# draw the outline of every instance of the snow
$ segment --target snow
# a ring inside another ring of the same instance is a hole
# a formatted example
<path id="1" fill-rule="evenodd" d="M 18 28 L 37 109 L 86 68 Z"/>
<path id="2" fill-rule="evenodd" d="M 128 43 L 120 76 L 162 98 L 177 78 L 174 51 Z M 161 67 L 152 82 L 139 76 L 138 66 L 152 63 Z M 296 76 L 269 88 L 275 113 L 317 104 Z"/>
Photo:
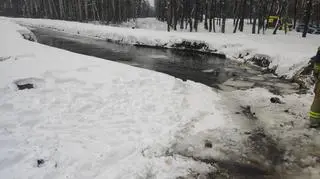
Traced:
<path id="1" fill-rule="evenodd" d="M 292 173 L 288 175 L 288 178 L 318 178 L 320 175 L 319 171 L 320 167 L 319 163 L 315 162 L 319 157 L 318 149 L 320 148 L 320 143 L 319 130 L 311 130 L 307 128 L 308 122 L 307 113 L 310 107 L 310 103 L 313 99 L 313 94 L 308 93 L 303 95 L 293 94 L 287 94 L 282 96 L 278 96 L 285 104 L 273 104 L 269 101 L 271 97 L 275 97 L 268 90 L 261 88 L 255 88 L 250 90 L 240 91 L 226 92 L 225 96 L 230 99 L 224 99 L 227 101 L 231 101 L 235 104 L 240 104 L 244 106 L 251 105 L 251 109 L 256 115 L 259 120 L 255 125 L 261 127 L 278 142 L 278 146 L 284 150 L 285 168 Z M 314 166 L 312 167 L 307 167 L 303 170 L 307 170 L 309 174 L 305 176 L 305 173 L 299 173 L 299 168 L 303 166 Z"/>
<path id="2" fill-rule="evenodd" d="M 199 173 L 212 171 L 214 167 L 180 156 L 168 156 L 164 153 L 175 139 L 176 133 L 183 129 L 186 124 L 196 119 L 204 113 L 209 113 L 216 117 L 216 121 L 220 121 L 219 112 L 215 107 L 215 102 L 221 97 L 208 87 L 192 82 L 183 82 L 167 75 L 65 51 L 24 40 L 17 31 L 20 27 L 8 21 L 0 20 L 0 27 L 4 33 L 0 34 L 0 48 L 0 57 L 11 57 L 0 62 L 0 139 L 1 143 L 0 156 L 0 175 L 4 178 L 138 178 L 147 178 L 152 175 L 156 178 L 173 178 L 187 175 L 191 169 Z M 35 84 L 35 89 L 19 91 L 15 85 L 21 85 L 30 83 Z M 37 159 L 44 159 L 45 163 L 42 167 L 37 168 Z"/>
<path id="3" fill-rule="evenodd" d="M 219 109 L 226 112 L 222 117 L 229 116 L 233 121 L 218 122 L 214 122 L 215 117 L 209 116 L 193 124 L 194 128 L 190 128 L 174 146 L 174 151 L 181 155 L 208 160 L 213 159 L 216 161 L 232 161 L 236 163 L 243 163 L 247 164 L 253 162 L 259 166 L 268 170 L 273 170 L 273 167 L 285 172 L 284 178 L 307 178 L 314 179 L 319 178 L 320 174 L 319 156 L 320 140 L 319 130 L 311 130 L 307 128 L 308 122 L 307 115 L 313 95 L 309 94 L 302 95 L 294 94 L 287 94 L 282 97 L 278 96 L 285 104 L 274 104 L 270 103 L 270 98 L 275 96 L 265 89 L 261 88 L 254 88 L 254 89 L 225 92 L 221 92 L 222 97 L 221 100 L 228 109 Z M 250 106 L 252 113 L 255 113 L 257 120 L 245 118 L 238 112 L 243 110 L 239 106 Z M 211 150 L 204 148 L 203 144 L 204 140 L 211 141 L 213 145 Z M 226 124 L 231 126 L 226 127 Z M 236 164 L 232 166 L 236 167 Z"/>
<path id="4" fill-rule="evenodd" d="M 309 93 L 304 95 L 290 94 L 279 96 L 286 104 L 272 104 L 268 101 L 273 95 L 265 89 L 257 88 L 241 91 L 217 92 L 206 86 L 189 81 L 185 82 L 167 75 L 96 58 L 73 53 L 24 40 L 20 34 L 23 28 L 25 34 L 28 30 L 2 17 L 0 21 L 0 42 L 0 61 L 0 175 L 4 178 L 152 178 L 172 178 L 216 172 L 218 168 L 193 159 L 215 159 L 219 161 L 230 161 L 247 164 L 253 162 L 267 169 L 283 168 L 285 176 L 289 175 L 300 178 L 318 178 L 320 169 L 318 161 L 320 145 L 319 131 L 308 129 L 307 113 L 313 96 Z M 159 34 L 159 39 L 169 38 L 168 33 L 164 32 L 128 29 L 60 21 L 17 19 L 20 23 L 36 26 L 53 27 L 71 33 L 79 33 L 93 38 L 99 31 L 98 38 L 109 38 L 109 32 L 118 37 L 130 34 L 132 39 L 136 38 L 153 41 L 152 35 Z M 241 106 L 249 105 L 259 120 L 251 120 L 241 114 Z M 189 37 L 190 33 L 174 33 L 170 34 L 170 38 L 196 38 L 196 35 Z M 17 85 L 34 84 L 34 89 L 18 91 Z M 252 139 L 258 129 L 263 129 L 262 139 L 256 141 Z M 279 155 L 283 163 L 274 163 L 274 154 Z M 204 146 L 205 140 L 213 143 L 211 150 Z M 270 153 L 262 147 L 274 147 L 275 153 Z M 250 38 L 254 36 L 241 34 L 236 38 Z M 38 159 L 43 159 L 46 163 L 37 167 Z M 220 39 L 232 37 L 220 34 Z M 200 33 L 200 39 L 209 35 Z M 295 42 L 294 34 L 289 39 Z M 287 36 L 278 36 L 282 38 L 289 40 Z M 277 151 L 277 146 L 285 152 Z M 214 38 L 218 38 L 215 34 L 210 34 Z M 245 48 L 238 44 L 237 48 Z M 267 39 L 273 37 L 258 37 Z"/>
<path id="5" fill-rule="evenodd" d="M 277 67 L 276 73 L 281 76 L 285 76 L 290 78 L 299 70 L 309 62 L 310 57 L 314 56 L 319 45 L 320 35 L 310 35 L 306 38 L 302 38 L 300 33 L 291 32 L 287 35 L 280 31 L 278 35 L 272 35 L 269 30 L 266 35 L 256 35 L 248 33 L 251 27 L 247 25 L 244 33 L 240 33 L 232 34 L 232 20 L 227 21 L 227 34 L 205 32 L 201 27 L 198 33 L 182 32 L 165 32 L 165 23 L 157 21 L 153 18 L 137 19 L 137 25 L 139 29 L 124 28 L 90 24 L 57 20 L 39 19 L 30 19 L 18 18 L 10 20 L 29 26 L 49 28 L 56 30 L 79 35 L 106 40 L 111 40 L 119 43 L 166 47 L 167 48 L 173 48 L 175 44 L 181 43 L 184 41 L 202 43 L 206 43 L 209 47 L 209 49 L 227 55 L 227 57 L 238 60 L 249 59 L 253 57 L 263 55 L 268 57 L 271 62 L 270 68 Z M 122 26 L 133 27 L 130 22 Z M 241 55 L 243 58 L 239 58 Z"/>
<path id="6" fill-rule="evenodd" d="M 307 65 L 311 57 L 315 55 L 320 39 L 320 35 L 314 35 L 308 34 L 308 39 L 301 38 L 301 34 L 294 31 L 290 32 L 285 36 L 284 31 L 279 31 L 277 36 L 272 35 L 273 29 L 267 30 L 265 35 L 250 35 L 252 26 L 248 24 L 245 24 L 243 33 L 239 32 L 237 34 L 233 34 L 233 19 L 227 19 L 226 26 L 226 35 L 222 35 L 220 30 L 219 26 L 215 27 L 218 33 L 223 38 L 218 38 L 207 31 L 204 27 L 204 23 L 199 24 L 198 34 L 201 33 L 207 34 L 207 38 L 202 38 L 200 39 L 208 43 L 213 48 L 217 48 L 219 52 L 228 55 L 228 57 L 239 60 L 243 60 L 238 58 L 240 54 L 243 55 L 248 53 L 250 54 L 244 58 L 249 59 L 255 56 L 259 56 L 263 55 L 268 57 L 271 61 L 270 68 L 277 67 L 276 73 L 280 75 L 280 76 L 285 75 L 290 79 L 298 70 Z M 159 21 L 154 18 L 140 18 L 135 21 L 124 22 L 119 26 L 128 28 L 135 27 L 140 29 L 144 29 L 160 31 L 167 31 L 167 23 Z M 178 32 L 188 32 L 188 29 L 182 29 L 178 28 Z M 220 41 L 224 42 L 225 44 L 218 43 Z"/>

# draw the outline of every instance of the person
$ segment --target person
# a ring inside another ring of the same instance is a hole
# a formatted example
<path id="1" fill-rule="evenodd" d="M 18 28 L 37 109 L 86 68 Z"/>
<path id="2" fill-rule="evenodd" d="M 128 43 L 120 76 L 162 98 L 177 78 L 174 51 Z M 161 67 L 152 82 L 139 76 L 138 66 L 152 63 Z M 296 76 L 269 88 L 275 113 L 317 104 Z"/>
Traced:
<path id="1" fill-rule="evenodd" d="M 310 118 L 310 127 L 313 128 L 319 128 L 320 126 L 320 47 L 319 47 L 317 52 L 316 56 L 315 56 L 311 58 L 311 62 L 313 63 L 313 74 L 315 78 L 316 82 L 314 90 L 315 95 L 314 98 L 311 108 L 311 110 L 309 114 Z"/>

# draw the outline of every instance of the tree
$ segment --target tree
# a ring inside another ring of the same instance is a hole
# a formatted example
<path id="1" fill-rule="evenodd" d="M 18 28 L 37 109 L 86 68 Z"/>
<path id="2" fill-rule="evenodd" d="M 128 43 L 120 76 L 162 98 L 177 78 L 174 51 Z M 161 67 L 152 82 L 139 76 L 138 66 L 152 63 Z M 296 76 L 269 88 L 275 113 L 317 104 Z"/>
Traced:
<path id="1" fill-rule="evenodd" d="M 312 4 L 313 4 L 312 0 L 307 0 L 307 4 L 305 12 L 305 17 L 304 21 L 305 25 L 304 26 L 304 30 L 302 36 L 303 37 L 305 38 L 307 34 L 308 30 L 308 28 L 310 20 L 312 8 Z"/>
<path id="2" fill-rule="evenodd" d="M 316 24 L 320 24 L 320 0 L 313 0 L 310 6 L 307 6 L 308 0 L 242 0 L 155 0 L 154 11 L 151 7 L 148 0 L 0 0 L 0 15 L 6 16 L 46 18 L 55 19 L 61 19 L 79 21 L 92 21 L 97 20 L 103 23 L 120 23 L 131 19 L 135 20 L 138 17 L 149 17 L 155 10 L 155 15 L 158 20 L 167 22 L 168 30 L 177 30 L 178 22 L 180 25 L 180 29 L 188 29 L 192 32 L 198 30 L 199 23 L 204 22 L 204 28 L 210 32 L 216 32 L 216 25 L 219 25 L 222 33 L 226 30 L 226 18 L 233 18 L 234 26 L 234 32 L 236 33 L 238 29 L 244 32 L 245 19 L 250 19 L 250 25 L 252 22 L 252 33 L 256 33 L 260 34 L 261 30 L 265 31 L 268 27 L 268 23 L 264 23 L 269 19 L 269 16 L 280 16 L 279 21 L 285 22 L 292 18 L 295 27 L 300 21 L 305 21 L 307 16 L 306 12 L 310 12 L 309 23 Z M 280 22 L 274 30 L 275 34 L 280 27 Z M 307 7 L 311 7 L 310 10 L 306 11 Z"/>
<path id="3" fill-rule="evenodd" d="M 221 32 L 224 33 L 225 33 L 225 29 L 226 19 L 226 11 L 225 13 L 226 9 L 226 0 L 222 0 L 221 2 L 222 12 L 222 21 Z"/>
<path id="4" fill-rule="evenodd" d="M 252 28 L 252 34 L 255 34 L 256 32 L 257 17 L 256 14 L 257 14 L 256 11 L 256 5 L 257 7 L 255 0 L 251 0 L 250 5 L 251 3 L 252 12 L 251 10 L 252 14 L 251 15 L 253 19 Z"/>
<path id="5" fill-rule="evenodd" d="M 294 30 L 296 28 L 297 18 L 297 10 L 298 6 L 297 8 L 298 2 L 298 0 L 294 0 L 294 15 L 293 19 L 294 17 L 294 22 L 293 26 Z"/>
<path id="6" fill-rule="evenodd" d="M 282 0 L 282 2 L 280 6 L 280 10 L 279 8 L 277 15 L 279 18 L 278 18 L 276 26 L 273 32 L 274 35 L 277 34 L 277 30 L 280 28 L 281 24 L 282 15 L 285 9 L 286 5 L 286 0 Z"/>
<path id="7" fill-rule="evenodd" d="M 244 21 L 246 13 L 247 0 L 243 0 L 242 3 L 242 9 L 241 13 L 242 11 L 241 15 L 239 27 L 239 31 L 242 32 L 243 32 L 244 26 Z"/>
<path id="8" fill-rule="evenodd" d="M 2 16 L 3 15 L 7 15 L 17 17 L 35 17 L 57 19 L 73 20 L 80 21 L 87 21 L 98 20 L 104 23 L 119 23 L 130 19 L 134 19 L 138 16 L 139 17 L 144 17 L 148 16 L 152 13 L 152 9 L 150 5 L 148 0 L 0 0 L 0 13 L 3 12 Z"/>

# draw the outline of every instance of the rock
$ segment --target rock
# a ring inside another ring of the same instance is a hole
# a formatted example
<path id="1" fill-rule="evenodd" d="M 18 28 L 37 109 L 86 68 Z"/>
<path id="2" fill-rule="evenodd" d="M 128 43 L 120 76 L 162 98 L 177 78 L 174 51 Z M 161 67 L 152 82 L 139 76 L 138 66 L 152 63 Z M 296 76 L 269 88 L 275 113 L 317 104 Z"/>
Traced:
<path id="1" fill-rule="evenodd" d="M 37 162 L 37 166 L 38 168 L 42 167 L 45 163 L 44 159 L 38 159 Z"/>
<path id="2" fill-rule="evenodd" d="M 21 90 L 32 89 L 44 86 L 45 82 L 43 79 L 31 78 L 26 78 L 24 79 L 20 79 L 13 82 L 13 85 L 17 86 L 16 87 L 16 89 Z"/>
<path id="3" fill-rule="evenodd" d="M 238 74 L 234 72 L 234 74 L 233 72 L 231 76 L 234 77 L 240 76 Z"/>
<path id="4" fill-rule="evenodd" d="M 30 30 L 26 29 L 23 29 L 16 31 L 19 32 L 24 39 L 34 42 L 37 42 L 37 38 L 36 37 Z"/>
<path id="5" fill-rule="evenodd" d="M 285 109 L 287 110 L 284 110 L 284 112 L 289 113 L 289 109 Z"/>
<path id="6" fill-rule="evenodd" d="M 11 59 L 13 57 L 9 56 L 5 56 L 7 57 L 0 57 L 0 62 Z"/>
<path id="7" fill-rule="evenodd" d="M 307 94 L 308 93 L 308 89 L 301 89 L 297 92 L 296 93 L 301 95 L 302 94 Z"/>
<path id="8" fill-rule="evenodd" d="M 249 106 L 241 106 L 242 110 L 243 108 L 242 112 L 245 116 L 252 120 L 256 120 L 259 118 L 257 118 L 255 113 L 253 111 L 252 113 L 251 106 L 247 105 Z"/>
<path id="9" fill-rule="evenodd" d="M 270 92 L 275 95 L 281 95 L 281 93 L 280 89 L 276 88 L 272 88 L 274 89 L 269 89 L 269 93 Z"/>
<path id="10" fill-rule="evenodd" d="M 200 41 L 187 41 L 185 40 L 180 43 L 176 43 L 171 46 L 174 48 L 184 49 L 201 50 L 207 50 L 209 49 L 209 45 L 207 43 Z"/>
<path id="11" fill-rule="evenodd" d="M 211 141 L 206 140 L 205 143 L 205 148 L 212 148 L 213 146 Z"/>
<path id="12" fill-rule="evenodd" d="M 272 97 L 270 100 L 271 103 L 278 104 L 283 104 L 283 102 L 279 99 L 281 98 L 276 97 Z"/>
<path id="13" fill-rule="evenodd" d="M 32 84 L 28 84 L 18 85 L 17 83 L 17 86 L 19 90 L 32 89 L 34 88 L 34 85 Z"/>
<path id="14" fill-rule="evenodd" d="M 248 60 L 252 61 L 255 65 L 266 68 L 269 67 L 269 66 L 271 62 L 270 57 L 265 55 L 256 55 L 250 59 Z"/>

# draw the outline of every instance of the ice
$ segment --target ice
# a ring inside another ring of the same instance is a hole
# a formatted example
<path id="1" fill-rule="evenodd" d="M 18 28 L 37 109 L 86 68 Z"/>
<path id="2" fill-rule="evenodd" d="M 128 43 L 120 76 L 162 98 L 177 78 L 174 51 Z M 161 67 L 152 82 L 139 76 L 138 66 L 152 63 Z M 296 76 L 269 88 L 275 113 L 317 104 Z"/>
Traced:
<path id="1" fill-rule="evenodd" d="M 214 69 L 206 69 L 208 70 L 204 70 L 201 72 L 207 73 L 211 73 L 215 71 Z"/>

